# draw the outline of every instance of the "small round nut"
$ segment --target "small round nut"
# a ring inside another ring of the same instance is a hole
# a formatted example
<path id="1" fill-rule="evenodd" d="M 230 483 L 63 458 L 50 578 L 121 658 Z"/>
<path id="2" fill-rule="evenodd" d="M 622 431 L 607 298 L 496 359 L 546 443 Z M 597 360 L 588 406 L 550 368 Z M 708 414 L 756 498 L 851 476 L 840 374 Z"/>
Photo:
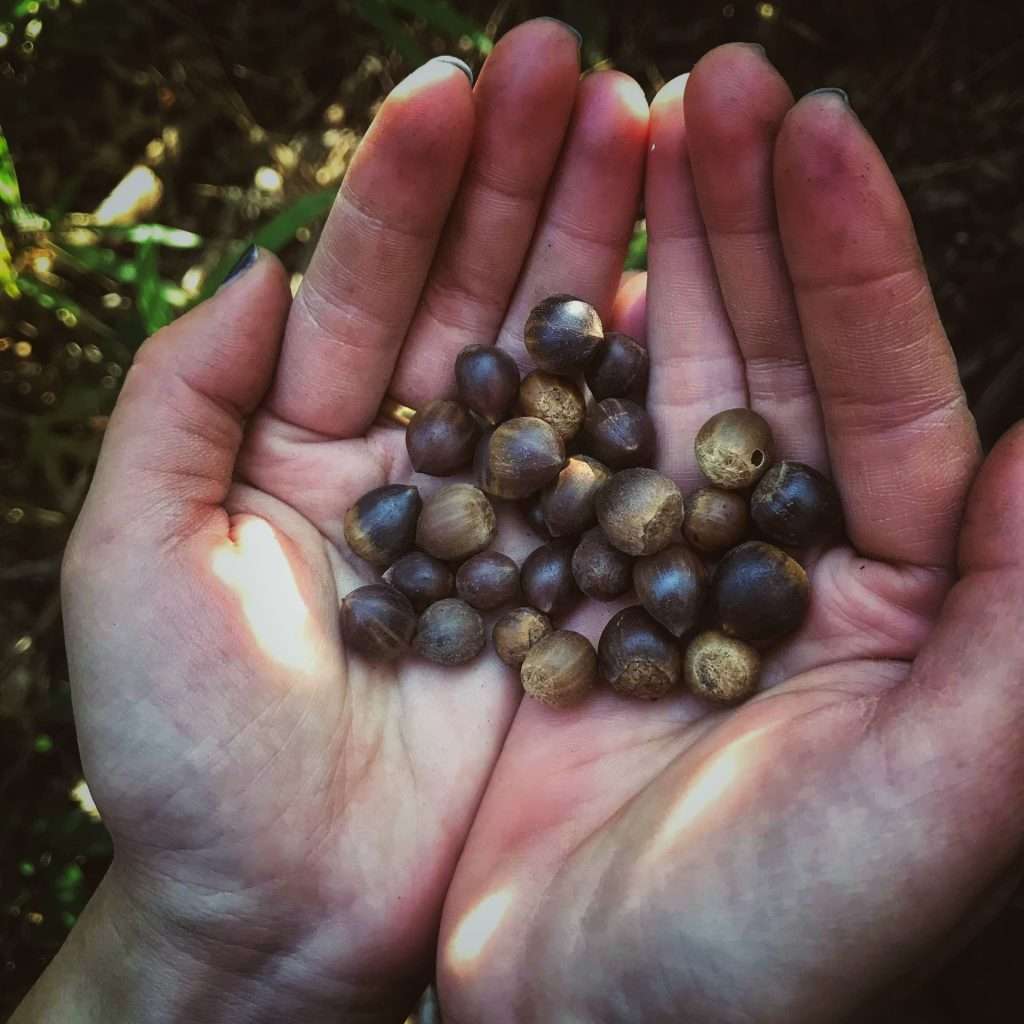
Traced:
<path id="1" fill-rule="evenodd" d="M 838 534 L 842 525 L 842 513 L 838 493 L 830 480 L 812 467 L 795 461 L 783 461 L 769 468 L 753 492 L 750 503 L 751 516 L 762 534 L 776 543 L 794 547 L 810 547 L 827 541 Z"/>
<path id="2" fill-rule="evenodd" d="M 426 499 L 420 514 L 416 535 L 418 546 L 442 561 L 460 562 L 489 546 L 497 533 L 496 516 L 489 500 L 479 489 L 469 484 L 457 483 L 445 487 Z"/>
<path id="3" fill-rule="evenodd" d="M 653 422 L 649 414 L 643 407 L 628 399 L 611 398 L 595 403 L 588 411 L 580 442 L 586 452 L 614 470 L 647 465 L 653 461 L 655 449 L 655 432 Z"/>
<path id="4" fill-rule="evenodd" d="M 704 604 L 707 588 L 707 574 L 701 558 L 684 545 L 674 544 L 654 554 L 637 560 L 633 568 L 633 584 L 641 603 L 649 614 L 677 638 L 694 628 Z"/>
<path id="5" fill-rule="evenodd" d="M 450 568 L 443 562 L 423 552 L 413 551 L 403 556 L 389 568 L 383 577 L 389 584 L 408 598 L 417 612 L 422 612 L 430 605 L 451 595 L 454 589 L 454 576 Z"/>
<path id="6" fill-rule="evenodd" d="M 508 556 L 498 551 L 484 551 L 470 558 L 459 567 L 456 577 L 456 586 L 459 597 L 478 610 L 491 610 L 512 602 L 519 596 L 520 585 L 518 565 Z"/>
<path id="7" fill-rule="evenodd" d="M 629 554 L 638 556 L 654 554 L 672 542 L 683 521 L 682 495 L 674 482 L 654 470 L 645 468 L 631 468 L 615 474 L 598 492 L 595 504 L 598 521 L 612 545 Z"/>
<path id="8" fill-rule="evenodd" d="M 437 476 L 451 476 L 471 463 L 480 431 L 476 421 L 468 410 L 460 403 L 448 400 L 436 400 L 430 402 L 417 412 L 406 428 L 406 445 L 412 466 L 416 471 Z"/>
<path id="9" fill-rule="evenodd" d="M 544 299 L 530 313 L 524 329 L 525 346 L 537 365 L 543 370 L 554 373 L 571 373 L 583 368 L 593 355 L 603 336 L 603 329 L 599 315 L 593 306 L 575 297 L 561 294 Z"/>
<path id="10" fill-rule="evenodd" d="M 516 362 L 507 352 L 492 345 L 470 345 L 460 352 L 455 363 L 455 378 L 460 400 L 493 428 L 506 418 L 516 398 L 520 384 L 520 373 Z"/>
<path id="11" fill-rule="evenodd" d="M 347 511 L 344 523 L 345 540 L 353 553 L 376 566 L 384 568 L 413 547 L 422 503 L 418 488 L 405 485 L 387 485 L 367 492 Z"/>
<path id="12" fill-rule="evenodd" d="M 518 410 L 521 416 L 533 417 L 543 420 L 553 427 L 564 443 L 576 436 L 583 424 L 586 411 L 585 402 L 580 388 L 570 379 L 537 370 L 528 374 L 523 380 L 519 389 Z"/>
<path id="13" fill-rule="evenodd" d="M 521 665 L 521 679 L 524 690 L 528 695 L 552 707 L 563 708 L 580 703 L 593 690 L 597 677 L 597 656 L 590 641 L 577 632 L 560 630 L 551 633 L 536 642 L 530 649 Z"/>
<path id="14" fill-rule="evenodd" d="M 743 489 L 754 486 L 772 463 L 774 444 L 771 428 L 762 416 L 747 408 L 735 408 L 713 415 L 699 430 L 695 443 L 696 459 L 702 472 L 713 485 L 729 490 Z"/>
<path id="15" fill-rule="evenodd" d="M 536 548 L 523 563 L 520 575 L 523 594 L 531 606 L 556 619 L 568 614 L 582 598 L 572 574 L 573 545 L 566 541 L 554 541 Z"/>
<path id="16" fill-rule="evenodd" d="M 579 589 L 587 596 L 600 601 L 611 601 L 628 592 L 632 584 L 633 558 L 609 543 L 603 532 L 598 526 L 584 534 L 574 552 L 572 560 L 573 575 Z"/>
<path id="17" fill-rule="evenodd" d="M 528 607 L 521 607 L 509 611 L 495 622 L 492 632 L 492 641 L 496 652 L 501 660 L 510 666 L 518 669 L 534 644 L 552 631 L 551 621 L 536 609 Z"/>
<path id="18" fill-rule="evenodd" d="M 636 606 L 621 610 L 608 622 L 599 641 L 598 654 L 601 675 L 616 692 L 628 696 L 651 700 L 663 697 L 679 685 L 682 673 L 682 656 L 675 638 L 640 607 Z"/>
<path id="19" fill-rule="evenodd" d="M 483 620 L 477 611 L 458 598 L 448 598 L 431 605 L 421 616 L 413 641 L 413 645 L 417 653 L 426 659 L 439 664 L 452 666 L 463 664 L 475 658 L 483 648 L 486 640 Z"/>
<path id="20" fill-rule="evenodd" d="M 649 357 L 646 348 L 627 335 L 619 332 L 607 332 L 604 338 L 587 367 L 585 376 L 588 385 L 596 400 L 617 397 L 638 398 L 646 391 L 649 369 Z"/>
<path id="21" fill-rule="evenodd" d="M 550 424 L 535 417 L 519 417 L 503 422 L 483 442 L 484 448 L 477 453 L 476 466 L 481 487 L 489 494 L 497 497 L 517 499 L 527 497 L 545 486 L 559 474 L 566 462 L 564 443 Z"/>
<path id="22" fill-rule="evenodd" d="M 696 695 L 719 704 L 735 704 L 750 697 L 757 690 L 761 665 L 760 655 L 751 645 L 718 631 L 711 630 L 700 633 L 689 644 L 684 659 L 684 679 L 689 690 Z"/>
<path id="23" fill-rule="evenodd" d="M 407 651 L 417 624 L 416 614 L 411 604 L 403 594 L 383 583 L 365 585 L 351 592 L 341 601 L 340 616 L 342 635 L 347 648 L 357 652 L 372 661 L 387 662 L 396 660 Z"/>
<path id="24" fill-rule="evenodd" d="M 576 536 L 596 524 L 596 494 L 612 475 L 609 469 L 597 460 L 585 455 L 573 455 L 558 476 L 544 490 L 541 497 L 541 505 L 546 526 L 551 536 Z"/>
<path id="25" fill-rule="evenodd" d="M 743 493 L 707 486 L 692 493 L 685 499 L 683 535 L 690 545 L 703 554 L 715 556 L 741 543 L 748 535 L 750 518 L 747 500 Z"/>

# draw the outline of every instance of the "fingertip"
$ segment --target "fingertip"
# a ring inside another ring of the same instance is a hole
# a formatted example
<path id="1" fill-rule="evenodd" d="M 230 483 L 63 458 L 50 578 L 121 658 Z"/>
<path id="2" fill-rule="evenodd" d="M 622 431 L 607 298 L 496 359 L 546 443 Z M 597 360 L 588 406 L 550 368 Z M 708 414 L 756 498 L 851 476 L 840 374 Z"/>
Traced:
<path id="1" fill-rule="evenodd" d="M 681 118 L 683 114 L 683 103 L 685 94 L 691 74 L 687 72 L 676 77 L 667 82 L 658 90 L 651 104 L 651 114 L 652 120 L 660 120 L 668 116 L 677 116 Z"/>
<path id="2" fill-rule="evenodd" d="M 488 61 L 494 60 L 504 50 L 523 46 L 564 49 L 578 65 L 582 38 L 579 32 L 569 24 L 553 17 L 539 17 L 521 23 L 508 30 L 496 44 Z"/>
<path id="3" fill-rule="evenodd" d="M 646 337 L 647 271 L 628 271 L 623 274 L 612 308 L 609 326 L 614 330 L 626 334 L 643 345 Z"/>
<path id="4" fill-rule="evenodd" d="M 397 103 L 410 102 L 439 87 L 450 89 L 454 95 L 467 93 L 474 80 L 472 69 L 461 59 L 450 55 L 441 55 L 428 61 L 416 69 L 394 86 L 388 95 L 386 102 Z"/>
<path id="5" fill-rule="evenodd" d="M 614 137 L 625 133 L 634 134 L 639 131 L 646 133 L 650 110 L 644 91 L 634 78 L 621 71 L 607 69 L 589 73 L 581 80 L 579 101 L 597 109 L 607 122 L 607 132 Z"/>

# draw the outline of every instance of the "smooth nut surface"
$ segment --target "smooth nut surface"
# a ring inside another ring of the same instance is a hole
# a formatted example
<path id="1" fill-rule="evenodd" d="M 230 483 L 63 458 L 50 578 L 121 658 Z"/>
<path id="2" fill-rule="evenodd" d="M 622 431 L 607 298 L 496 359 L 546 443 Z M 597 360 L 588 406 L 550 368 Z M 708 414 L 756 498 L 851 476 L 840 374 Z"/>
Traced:
<path id="1" fill-rule="evenodd" d="M 597 679 L 597 656 L 589 640 L 574 631 L 560 630 L 551 633 L 537 641 L 530 649 L 521 665 L 521 679 L 524 691 L 530 696 L 552 707 L 562 708 L 578 704 L 592 691 Z"/>
<path id="2" fill-rule="evenodd" d="M 416 614 L 409 600 L 402 594 L 386 584 L 380 583 L 363 586 L 349 593 L 341 602 L 340 611 L 341 630 L 346 647 L 361 654 L 372 661 L 393 661 L 401 657 L 407 650 L 416 628 Z"/>
<path id="3" fill-rule="evenodd" d="M 614 470 L 646 465 L 653 461 L 655 450 L 655 433 L 652 419 L 644 408 L 629 399 L 609 398 L 596 403 L 588 411 L 581 438 L 582 445 L 586 452 Z"/>
<path id="4" fill-rule="evenodd" d="M 682 673 L 682 656 L 675 638 L 640 607 L 636 606 L 621 610 L 608 622 L 599 640 L 598 653 L 601 675 L 615 691 L 624 695 L 649 700 L 663 697 L 679 685 Z"/>
<path id="5" fill-rule="evenodd" d="M 731 490 L 752 487 L 767 470 L 773 458 L 774 444 L 771 428 L 762 416 L 746 407 L 722 411 L 710 418 L 701 428 L 696 437 L 695 446 L 696 459 L 702 472 L 712 484 Z"/>
<path id="6" fill-rule="evenodd" d="M 580 430 L 584 421 L 586 408 L 582 392 L 574 382 L 567 378 L 537 370 L 528 374 L 523 380 L 519 390 L 518 411 L 520 415 L 542 419 L 553 427 L 564 442 L 571 440 Z"/>
<path id="7" fill-rule="evenodd" d="M 518 417 L 502 423 L 487 438 L 483 452 L 478 454 L 476 462 L 480 484 L 484 491 L 497 497 L 517 499 L 527 497 L 542 488 L 559 474 L 566 462 L 564 444 L 552 426 L 537 417 Z"/>
<path id="8" fill-rule="evenodd" d="M 749 532 L 750 518 L 747 499 L 744 494 L 708 485 L 692 493 L 684 501 L 684 537 L 693 548 L 707 555 L 717 555 L 742 542 Z"/>
<path id="9" fill-rule="evenodd" d="M 537 494 L 523 502 L 521 507 L 526 524 L 537 536 L 546 541 L 551 540 L 552 536 L 546 522 L 541 494 Z"/>
<path id="10" fill-rule="evenodd" d="M 418 489 L 414 486 L 388 485 L 366 492 L 346 513 L 344 524 L 344 536 L 349 547 L 356 555 L 377 566 L 385 567 L 413 547 L 422 503 Z"/>
<path id="11" fill-rule="evenodd" d="M 695 626 L 704 604 L 707 588 L 706 570 L 700 557 L 685 545 L 674 544 L 653 555 L 638 559 L 633 568 L 633 584 L 640 602 L 649 614 L 678 638 Z"/>
<path id="12" fill-rule="evenodd" d="M 715 612 L 723 632 L 746 641 L 759 650 L 773 645 L 798 628 L 803 621 L 808 610 L 810 597 L 808 578 L 802 566 L 778 547 L 759 541 L 749 541 L 728 552 L 717 565 L 711 582 L 711 591 Z"/>
<path id="13" fill-rule="evenodd" d="M 459 483 L 446 486 L 426 499 L 420 514 L 416 535 L 417 545 L 432 555 L 444 561 L 460 562 L 486 548 L 492 543 L 497 531 L 496 516 L 487 496 L 471 484 Z"/>
<path id="14" fill-rule="evenodd" d="M 476 421 L 468 410 L 460 403 L 448 400 L 436 400 L 428 403 L 413 417 L 406 429 L 406 446 L 413 467 L 416 471 L 438 476 L 448 476 L 466 467 L 471 462 L 480 431 Z"/>
<path id="15" fill-rule="evenodd" d="M 608 539 L 613 545 L 628 554 L 637 556 L 653 554 L 670 544 L 683 522 L 683 505 L 681 493 L 673 481 L 652 469 L 632 468 L 615 474 L 598 493 L 595 504 L 598 520 Z"/>
<path id="16" fill-rule="evenodd" d="M 771 540 L 784 545 L 807 547 L 826 542 L 840 532 L 842 522 L 841 504 L 836 489 L 830 480 L 809 465 L 793 461 L 783 461 L 769 468 L 753 492 L 750 503 L 751 516 L 760 531 Z"/>
<path id="17" fill-rule="evenodd" d="M 531 553 L 523 564 L 520 575 L 522 591 L 530 605 L 553 618 L 557 618 L 568 614 L 576 605 L 581 597 L 572 573 L 573 545 L 565 541 L 553 541 L 538 548 Z"/>
<path id="18" fill-rule="evenodd" d="M 493 427 L 506 418 L 516 398 L 520 383 L 520 372 L 514 359 L 503 350 L 491 345 L 473 345 L 462 349 L 455 362 L 455 379 L 460 400 Z"/>
<path id="19" fill-rule="evenodd" d="M 541 504 L 544 521 L 550 534 L 554 536 L 576 536 L 596 524 L 596 494 L 612 475 L 610 470 L 597 460 L 585 455 L 573 455 L 556 478 L 542 493 Z"/>
<path id="20" fill-rule="evenodd" d="M 603 336 L 603 329 L 600 318 L 594 307 L 584 301 L 569 295 L 555 295 L 543 300 L 530 313 L 524 329 L 524 341 L 528 352 L 542 370 L 557 373 L 566 373 L 583 368 L 593 355 Z"/>
<path id="21" fill-rule="evenodd" d="M 389 584 L 408 598 L 417 612 L 421 612 L 432 603 L 450 596 L 454 589 L 454 574 L 445 563 L 423 552 L 413 551 L 403 556 L 389 568 L 384 577 Z"/>
<path id="22" fill-rule="evenodd" d="M 607 332 L 602 343 L 598 347 L 586 369 L 585 378 L 594 398 L 599 401 L 606 398 L 642 396 L 646 389 L 649 370 L 649 357 L 646 348 L 627 335 L 619 332 Z"/>
<path id="23" fill-rule="evenodd" d="M 413 641 L 413 646 L 419 655 L 435 663 L 446 665 L 464 664 L 477 656 L 483 648 L 486 640 L 483 620 L 477 611 L 458 598 L 448 598 L 431 605 L 420 617 Z"/>
<path id="24" fill-rule="evenodd" d="M 621 596 L 629 590 L 632 584 L 633 558 L 611 545 L 600 528 L 596 527 L 584 534 L 574 552 L 572 560 L 573 575 L 579 589 L 587 596 L 600 601 L 609 601 Z"/>
<path id="25" fill-rule="evenodd" d="M 552 626 L 549 618 L 534 608 L 522 607 L 511 610 L 497 620 L 492 631 L 492 641 L 496 652 L 501 660 L 512 667 L 519 668 L 529 651 L 535 643 L 552 631 Z"/>
<path id="26" fill-rule="evenodd" d="M 519 569 L 515 561 L 505 554 L 495 551 L 484 551 L 470 558 L 459 567 L 456 577 L 456 586 L 459 597 L 478 610 L 491 610 L 516 600 L 519 595 Z"/>
<path id="27" fill-rule="evenodd" d="M 688 646 L 684 658 L 684 678 L 687 688 L 696 695 L 720 704 L 733 704 L 748 698 L 756 691 L 760 677 L 761 659 L 757 651 L 750 645 L 739 639 L 730 637 L 719 631 L 706 631 L 697 635 Z"/>

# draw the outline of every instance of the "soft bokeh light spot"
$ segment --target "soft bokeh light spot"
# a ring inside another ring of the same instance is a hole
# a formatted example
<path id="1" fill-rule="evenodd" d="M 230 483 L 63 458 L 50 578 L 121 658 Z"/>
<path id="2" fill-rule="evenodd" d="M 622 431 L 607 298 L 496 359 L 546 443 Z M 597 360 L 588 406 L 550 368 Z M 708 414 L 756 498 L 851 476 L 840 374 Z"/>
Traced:
<path id="1" fill-rule="evenodd" d="M 510 907 L 513 899 L 513 891 L 510 886 L 490 894 L 479 901 L 460 922 L 447 946 L 446 955 L 450 967 L 457 972 L 464 972 L 475 962 L 500 926 Z"/>
<path id="2" fill-rule="evenodd" d="M 94 223 L 102 226 L 125 225 L 133 224 L 156 208 L 162 198 L 163 190 L 162 182 L 150 168 L 142 165 L 137 165 L 128 172 L 96 210 L 93 216 Z"/>

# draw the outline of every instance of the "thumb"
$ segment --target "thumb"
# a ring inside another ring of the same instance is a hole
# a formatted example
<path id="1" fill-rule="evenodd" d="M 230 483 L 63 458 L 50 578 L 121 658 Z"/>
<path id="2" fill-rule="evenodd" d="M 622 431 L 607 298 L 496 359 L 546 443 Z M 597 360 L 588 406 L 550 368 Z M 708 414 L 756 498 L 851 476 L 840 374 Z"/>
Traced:
<path id="1" fill-rule="evenodd" d="M 145 342 L 136 355 L 109 423 L 92 487 L 75 531 L 98 540 L 123 537 L 123 527 L 131 526 L 132 536 L 158 543 L 189 535 L 224 515 L 220 508 L 228 492 L 246 417 L 258 405 L 271 383 L 290 299 L 285 272 L 276 258 L 262 250 L 251 249 L 240 262 L 232 278 L 212 297 Z"/>

